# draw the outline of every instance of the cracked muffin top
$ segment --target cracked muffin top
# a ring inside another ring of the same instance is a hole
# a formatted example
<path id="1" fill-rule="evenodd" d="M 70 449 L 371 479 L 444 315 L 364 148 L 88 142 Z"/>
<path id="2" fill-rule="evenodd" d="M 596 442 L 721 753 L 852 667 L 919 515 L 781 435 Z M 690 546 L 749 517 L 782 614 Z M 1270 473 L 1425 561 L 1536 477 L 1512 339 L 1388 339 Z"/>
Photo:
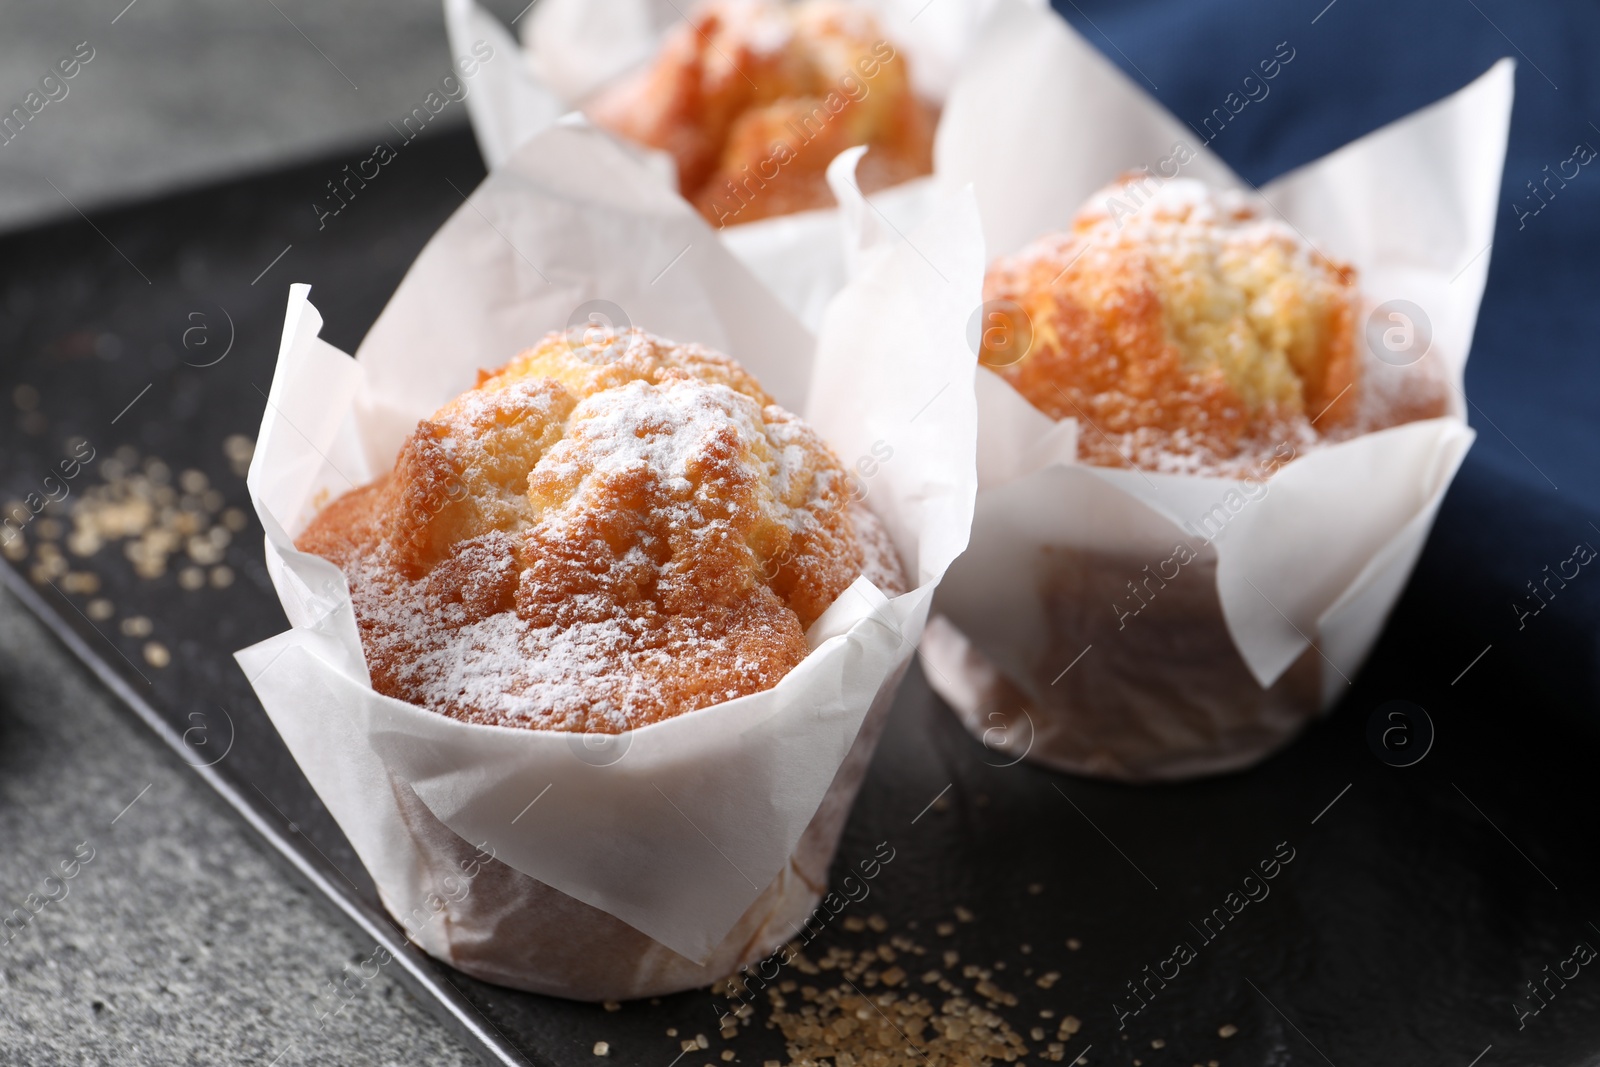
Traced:
<path id="1" fill-rule="evenodd" d="M 336 499 L 318 514 L 295 543 L 341 567 L 347 579 L 375 690 L 469 722 L 611 734 L 772 687 L 808 654 L 805 630 L 861 574 L 893 596 L 906 588 L 893 548 L 877 519 L 856 499 L 844 467 L 808 424 L 776 404 L 735 360 L 695 344 L 673 344 L 642 331 L 553 333 L 416 425 L 389 475 Z"/>

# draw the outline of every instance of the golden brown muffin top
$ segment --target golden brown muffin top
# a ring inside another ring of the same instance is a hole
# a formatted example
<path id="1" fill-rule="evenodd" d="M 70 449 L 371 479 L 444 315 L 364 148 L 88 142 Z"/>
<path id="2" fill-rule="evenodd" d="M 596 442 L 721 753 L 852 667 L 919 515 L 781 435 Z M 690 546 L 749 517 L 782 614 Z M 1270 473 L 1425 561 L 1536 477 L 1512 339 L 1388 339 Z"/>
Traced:
<path id="1" fill-rule="evenodd" d="M 825 176 L 826 167 L 842 150 L 858 145 L 870 145 L 856 175 L 866 193 L 931 172 L 934 110 L 915 96 L 905 61 L 885 39 L 872 15 L 840 0 L 809 0 L 791 5 L 771 0 L 708 0 L 668 35 L 654 63 L 600 95 L 586 110 L 598 124 L 626 138 L 670 153 L 676 161 L 681 192 L 712 224 L 727 225 L 834 204 Z"/>
<path id="2" fill-rule="evenodd" d="M 904 590 L 899 567 L 880 525 L 853 499 L 846 472 L 811 427 L 776 404 L 734 360 L 700 346 L 674 344 L 636 330 L 597 335 L 551 334 L 420 423 L 401 448 L 393 473 L 334 501 L 313 520 L 296 545 L 335 562 L 347 576 L 375 690 L 466 721 L 612 734 L 773 686 L 808 653 L 804 631 L 859 574 L 866 573 L 892 594 Z"/>
<path id="3" fill-rule="evenodd" d="M 1055 418 L 1078 418 L 1080 458 L 1097 465 L 1214 472 L 1236 466 L 1244 457 L 1348 428 L 1358 413 L 1362 363 L 1355 338 L 1360 297 L 1353 267 L 1327 259 L 1284 222 L 1267 217 L 1255 199 L 1186 179 L 1167 181 L 1131 174 L 1093 196 L 1067 232 L 1049 235 L 990 266 L 984 298 L 1013 301 L 1025 311 L 1032 331 L 1032 347 L 1014 364 L 986 347 L 984 359 L 1036 407 Z"/>

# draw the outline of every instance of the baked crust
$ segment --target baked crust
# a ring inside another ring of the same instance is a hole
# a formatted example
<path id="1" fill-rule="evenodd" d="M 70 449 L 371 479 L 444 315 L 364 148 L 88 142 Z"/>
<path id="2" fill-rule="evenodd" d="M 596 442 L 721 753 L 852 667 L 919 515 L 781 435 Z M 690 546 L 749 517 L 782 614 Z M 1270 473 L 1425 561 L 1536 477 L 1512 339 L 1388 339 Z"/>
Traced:
<path id="1" fill-rule="evenodd" d="M 1413 381 L 1413 395 L 1403 404 L 1364 395 L 1364 362 L 1356 334 L 1361 301 L 1354 268 L 1324 256 L 1288 225 L 1267 215 L 1255 199 L 1184 178 L 1160 184 L 1144 174 L 1130 174 L 1093 196 L 1067 232 L 1049 235 L 992 265 L 985 283 L 985 300 L 1008 300 L 1024 309 L 1033 340 L 1024 357 L 1012 363 L 998 347 L 983 346 L 983 359 L 1035 406 L 1052 417 L 1080 419 L 1079 458 L 1104 466 L 1197 472 L 1235 471 L 1276 450 L 1443 413 L 1443 388 Z"/>
<path id="2" fill-rule="evenodd" d="M 553 333 L 420 423 L 402 447 L 392 474 L 331 502 L 297 539 L 297 548 L 329 558 L 346 573 L 375 690 L 471 722 L 612 734 L 771 687 L 806 656 L 805 629 L 863 572 L 894 596 L 906 586 L 878 520 L 854 499 L 846 471 L 810 426 L 776 404 L 734 360 L 700 346 L 674 344 L 638 331 L 585 335 Z"/>
<path id="3" fill-rule="evenodd" d="M 875 20 L 862 9 L 834 0 L 785 4 L 769 0 L 710 0 L 670 33 L 653 63 L 600 95 L 585 110 L 597 124 L 629 139 L 670 153 L 676 161 L 681 192 L 712 224 L 727 225 L 834 204 L 825 176 L 827 165 L 845 148 L 869 145 L 856 175 L 866 193 L 931 172 L 935 111 L 912 90 L 906 61 L 886 42 Z"/>

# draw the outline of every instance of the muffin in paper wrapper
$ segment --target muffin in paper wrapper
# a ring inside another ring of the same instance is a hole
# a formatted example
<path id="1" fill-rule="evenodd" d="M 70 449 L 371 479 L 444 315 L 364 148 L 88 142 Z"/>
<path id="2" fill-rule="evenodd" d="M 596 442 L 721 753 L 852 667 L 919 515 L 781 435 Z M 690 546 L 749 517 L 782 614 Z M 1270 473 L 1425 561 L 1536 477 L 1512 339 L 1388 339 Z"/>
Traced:
<path id="1" fill-rule="evenodd" d="M 1078 461 L 1078 435 L 1094 429 L 1043 415 L 988 367 L 978 370 L 979 496 L 971 547 L 943 582 L 922 650 L 931 683 L 985 745 L 1062 770 L 1129 781 L 1170 780 L 1245 767 L 1265 757 L 1340 698 L 1365 658 L 1415 564 L 1441 500 L 1474 436 L 1466 424 L 1463 373 L 1488 268 L 1512 97 L 1512 62 L 1504 59 L 1464 89 L 1252 192 L 1202 140 L 1228 133 L 1181 124 L 1057 18 L 1002 0 L 946 104 L 935 154 L 939 183 L 971 182 L 978 199 L 990 259 L 1015 252 L 1042 233 L 1064 230 L 1086 200 L 1124 172 L 1141 171 L 1144 189 L 1186 177 L 1265 199 L 1267 217 L 1284 220 L 1321 251 L 1358 269 L 1366 380 L 1376 389 L 1401 390 L 1426 378 L 1448 381 L 1446 414 L 1303 449 L 1262 481 L 1089 466 Z M 1293 48 L 1285 43 L 1263 70 L 1292 78 Z M 1385 352 L 1387 329 L 1413 330 L 1404 353 Z M 1269 90 L 1254 107 L 1274 107 Z M 1410 302 L 1396 319 L 1391 301 Z"/>
<path id="2" fill-rule="evenodd" d="M 696 0 L 542 0 L 515 22 L 520 43 L 503 23 L 473 0 L 443 0 L 452 54 L 465 57 L 486 46 L 493 54 L 466 86 L 466 104 L 481 153 L 492 170 L 528 139 L 627 74 L 653 60 L 665 35 L 695 15 Z M 844 236 L 837 209 L 803 211 L 717 229 L 729 249 L 807 326 L 816 329 L 831 297 L 845 284 L 849 269 L 840 251 Z M 853 0 L 877 19 L 890 45 L 906 57 L 918 96 L 940 106 L 960 74 L 997 0 Z M 937 194 L 929 178 L 911 180 L 873 194 L 874 207 L 903 232 L 924 216 Z M 667 154 L 636 146 L 668 185 L 676 182 L 675 167 Z M 1042 12 L 1046 0 L 1028 0 Z"/>
<path id="3" fill-rule="evenodd" d="M 304 285 L 292 286 L 278 363 L 247 484 L 267 535 L 267 566 L 293 628 L 236 656 L 297 762 L 371 874 L 387 909 L 426 952 L 471 974 L 504 985 L 582 999 L 625 999 L 707 985 L 790 938 L 817 903 L 839 835 L 944 570 L 965 547 L 975 493 L 976 405 L 962 323 L 981 286 L 982 242 L 970 193 L 947 198 L 900 247 L 880 249 L 833 303 L 816 340 L 724 249 L 703 219 L 606 134 L 568 120 L 543 132 L 485 180 L 423 250 L 352 359 L 318 338 L 321 322 Z M 473 384 L 478 368 L 499 366 L 596 300 L 657 336 L 704 344 L 737 358 L 783 406 L 802 413 L 855 473 L 900 555 L 912 591 L 890 598 L 862 576 L 810 627 L 808 656 L 772 688 L 613 736 L 468 724 L 373 691 L 344 576 L 331 562 L 295 550 L 292 539 L 326 501 L 387 471 L 415 422 Z"/>

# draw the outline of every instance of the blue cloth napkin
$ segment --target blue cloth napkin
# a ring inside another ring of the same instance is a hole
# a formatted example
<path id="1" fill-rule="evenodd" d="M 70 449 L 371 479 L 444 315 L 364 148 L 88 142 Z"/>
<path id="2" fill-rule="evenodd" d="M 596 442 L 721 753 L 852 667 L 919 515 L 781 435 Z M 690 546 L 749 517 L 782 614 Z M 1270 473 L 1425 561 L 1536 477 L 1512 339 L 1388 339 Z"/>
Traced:
<path id="1" fill-rule="evenodd" d="M 1517 59 L 1516 96 L 1489 279 L 1466 375 L 1471 423 L 1480 434 L 1447 498 L 1417 571 L 1350 701 L 1399 697 L 1553 714 L 1576 729 L 1600 737 L 1600 559 L 1579 564 L 1589 547 L 1600 548 L 1600 84 L 1593 58 L 1600 50 L 1600 6 L 1486 0 L 1055 0 L 1055 7 L 1073 26 L 1178 117 L 1197 127 L 1268 58 L 1294 53 L 1269 85 L 1210 137 L 1210 146 L 1246 178 L 1258 185 L 1457 90 L 1505 55 Z"/>

